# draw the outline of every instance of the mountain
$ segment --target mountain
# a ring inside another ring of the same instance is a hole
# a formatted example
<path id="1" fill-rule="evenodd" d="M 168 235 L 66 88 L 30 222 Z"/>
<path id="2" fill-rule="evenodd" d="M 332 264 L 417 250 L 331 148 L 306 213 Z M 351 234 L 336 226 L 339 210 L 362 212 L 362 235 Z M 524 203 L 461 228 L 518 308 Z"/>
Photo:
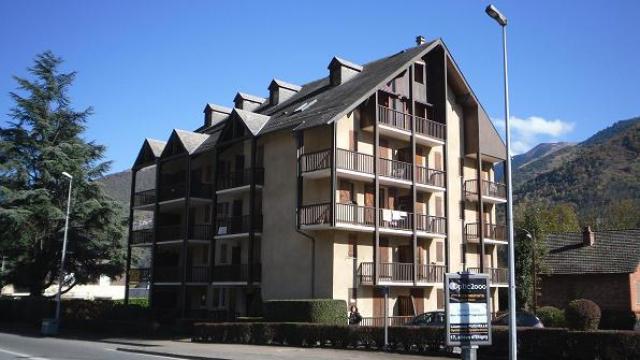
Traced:
<path id="1" fill-rule="evenodd" d="M 575 145 L 574 143 L 564 142 L 559 142 L 555 143 L 542 143 L 537 145 L 525 153 L 519 154 L 512 157 L 513 179 L 515 185 L 519 184 L 538 174 L 551 170 L 558 165 L 558 161 L 545 161 L 537 164 L 537 166 L 528 166 L 539 159 L 552 155 L 552 154 L 556 152 Z M 503 182 L 503 176 L 502 163 L 496 167 L 496 181 Z"/>
<path id="2" fill-rule="evenodd" d="M 129 207 L 130 198 L 131 170 L 125 170 L 120 172 L 109 174 L 99 179 L 98 181 L 102 186 L 105 193 L 114 200 L 118 201 L 124 209 L 128 209 Z"/>
<path id="3" fill-rule="evenodd" d="M 617 122 L 612 126 L 597 133 L 581 143 L 550 146 L 546 144 L 540 149 L 535 148 L 518 159 L 519 165 L 513 166 L 514 196 L 515 201 L 528 200 L 539 200 L 547 202 L 567 202 L 575 204 L 580 210 L 623 199 L 640 199 L 640 116 L 632 119 Z M 536 157 L 536 152 L 541 155 Z"/>

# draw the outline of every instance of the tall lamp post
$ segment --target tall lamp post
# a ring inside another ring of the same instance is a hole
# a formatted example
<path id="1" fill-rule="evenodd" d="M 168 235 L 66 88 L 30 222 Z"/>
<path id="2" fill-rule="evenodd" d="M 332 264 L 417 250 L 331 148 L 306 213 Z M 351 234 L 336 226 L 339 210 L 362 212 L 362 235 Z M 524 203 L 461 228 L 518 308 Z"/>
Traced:
<path id="1" fill-rule="evenodd" d="M 69 217 L 71 201 L 71 195 L 73 176 L 66 172 L 64 172 L 61 174 L 69 179 L 69 183 L 67 205 L 66 213 L 64 234 L 63 241 L 63 245 L 60 264 L 59 270 L 58 289 L 56 300 L 57 301 L 56 308 L 55 319 L 56 327 L 59 323 L 60 318 L 61 300 L 62 286 L 64 278 L 64 265 L 66 253 L 67 241 L 68 233 Z"/>
<path id="2" fill-rule="evenodd" d="M 486 7 L 486 13 L 500 25 L 502 29 L 503 55 L 504 81 L 505 119 L 506 142 L 507 150 L 506 158 L 507 202 L 507 212 L 508 242 L 509 282 L 509 360 L 517 360 L 517 340 L 515 290 L 515 271 L 514 260 L 515 254 L 514 247 L 513 224 L 512 190 L 511 167 L 511 156 L 510 129 L 509 116 L 510 118 L 509 103 L 508 74 L 507 49 L 507 42 L 506 33 L 507 19 L 493 4 Z"/>

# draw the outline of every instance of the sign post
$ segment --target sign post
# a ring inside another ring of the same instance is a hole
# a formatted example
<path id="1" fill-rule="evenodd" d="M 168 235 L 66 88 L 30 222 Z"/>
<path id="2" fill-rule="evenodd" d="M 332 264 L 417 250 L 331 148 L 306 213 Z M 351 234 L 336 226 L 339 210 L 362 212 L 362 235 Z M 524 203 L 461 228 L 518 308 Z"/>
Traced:
<path id="1" fill-rule="evenodd" d="M 458 346 L 462 348 L 462 359 L 475 360 L 478 346 L 491 345 L 491 340 L 490 285 L 488 274 L 462 273 L 446 273 L 444 286 L 445 292 L 446 328 L 446 346 Z"/>

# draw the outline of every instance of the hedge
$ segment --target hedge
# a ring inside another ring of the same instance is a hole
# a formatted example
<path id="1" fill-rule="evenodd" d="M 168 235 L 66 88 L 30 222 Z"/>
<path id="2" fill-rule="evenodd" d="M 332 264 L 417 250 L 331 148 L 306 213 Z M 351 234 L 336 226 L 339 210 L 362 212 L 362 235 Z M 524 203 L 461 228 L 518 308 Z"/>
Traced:
<path id="1" fill-rule="evenodd" d="M 577 299 L 570 302 L 565 310 L 565 317 L 567 325 L 569 328 L 577 330 L 597 330 L 601 319 L 601 311 L 599 306 L 593 301 L 586 299 Z"/>
<path id="2" fill-rule="evenodd" d="M 544 306 L 537 309 L 536 314 L 545 327 L 566 327 L 566 323 L 564 311 L 555 307 L 551 306 Z"/>
<path id="3" fill-rule="evenodd" d="M 383 344 L 383 328 L 376 327 L 292 323 L 198 323 L 194 325 L 193 342 L 232 343 L 263 345 L 273 344 L 295 346 L 326 346 L 338 348 L 355 348 L 380 349 Z M 594 331 L 586 332 L 563 329 L 538 329 L 524 328 L 518 330 L 518 351 L 522 358 L 547 360 L 552 359 L 590 360 L 601 359 L 619 360 L 640 358 L 640 333 L 629 331 Z M 389 349 L 414 352 L 429 352 L 445 349 L 443 342 L 443 329 L 407 326 L 389 328 Z M 481 347 L 479 351 L 480 358 L 504 358 L 508 356 L 508 328 L 496 326 L 493 330 L 493 346 Z"/>
<path id="4" fill-rule="evenodd" d="M 345 300 L 323 299 L 312 299 L 308 300 L 274 300 L 264 301 L 263 307 L 264 319 L 268 322 L 297 322 L 312 323 L 335 324 L 346 324 L 347 320 L 347 308 Z"/>

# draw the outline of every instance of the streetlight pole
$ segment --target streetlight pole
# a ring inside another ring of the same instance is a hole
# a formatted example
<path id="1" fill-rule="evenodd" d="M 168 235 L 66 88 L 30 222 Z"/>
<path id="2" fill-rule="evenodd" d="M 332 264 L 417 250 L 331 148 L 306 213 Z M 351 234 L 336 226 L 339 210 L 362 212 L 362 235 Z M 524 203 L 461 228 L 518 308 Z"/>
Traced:
<path id="1" fill-rule="evenodd" d="M 69 183 L 66 214 L 64 234 L 63 241 L 63 245 L 60 264 L 59 270 L 58 289 L 56 300 L 57 300 L 55 318 L 56 326 L 58 326 L 60 320 L 61 298 L 62 286 L 64 278 L 64 264 L 65 260 L 67 243 L 69 219 L 71 199 L 71 195 L 73 176 L 66 172 L 61 173 L 69 179 Z"/>
<path id="2" fill-rule="evenodd" d="M 485 11 L 492 18 L 502 27 L 504 85 L 506 146 L 506 158 L 507 202 L 507 210 L 508 244 L 509 280 L 509 360 L 517 360 L 517 335 L 516 320 L 515 283 L 515 257 L 513 229 L 513 210 L 511 160 L 510 127 L 509 91 L 508 84 L 507 38 L 506 33 L 507 19 L 494 5 L 488 5 Z"/>

